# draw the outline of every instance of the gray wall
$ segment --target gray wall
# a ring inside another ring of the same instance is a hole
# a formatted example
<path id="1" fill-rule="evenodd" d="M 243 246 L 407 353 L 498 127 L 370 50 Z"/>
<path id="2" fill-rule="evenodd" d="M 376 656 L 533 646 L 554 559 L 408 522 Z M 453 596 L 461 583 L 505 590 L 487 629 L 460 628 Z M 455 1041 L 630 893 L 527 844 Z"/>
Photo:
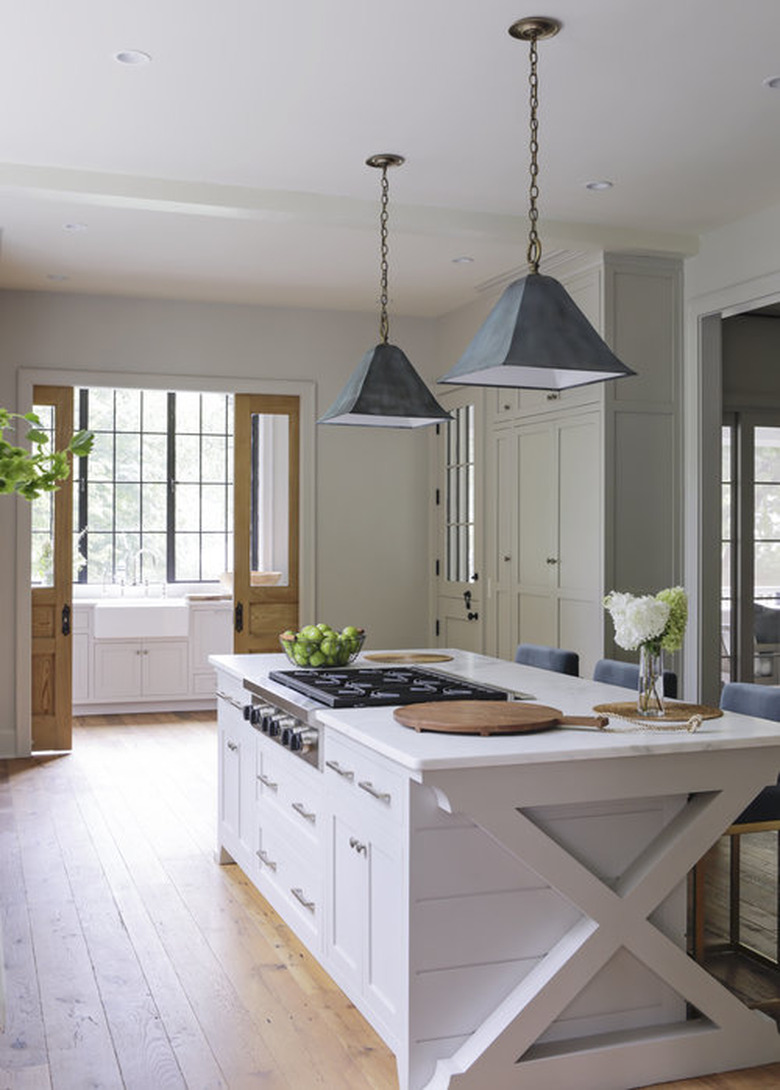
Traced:
<path id="1" fill-rule="evenodd" d="M 316 381 L 318 414 L 327 408 L 363 355 L 378 340 L 376 315 L 50 293 L 0 292 L 0 405 L 24 411 L 30 406 L 16 406 L 19 368 L 113 372 L 137 375 L 141 387 L 146 374 Z M 428 438 L 426 431 L 332 427 L 316 428 L 316 616 L 310 620 L 362 624 L 368 629 L 367 648 L 418 646 L 428 643 L 427 591 L 428 525 Z M 0 714 L 0 755 L 13 751 L 15 731 L 15 681 L 16 505 L 23 501 L 0 496 L 0 612 L 0 690 L 6 695 Z M 434 321 L 394 318 L 393 337 L 429 381 L 437 376 Z M 303 465 L 303 474 L 315 472 L 315 466 Z"/>

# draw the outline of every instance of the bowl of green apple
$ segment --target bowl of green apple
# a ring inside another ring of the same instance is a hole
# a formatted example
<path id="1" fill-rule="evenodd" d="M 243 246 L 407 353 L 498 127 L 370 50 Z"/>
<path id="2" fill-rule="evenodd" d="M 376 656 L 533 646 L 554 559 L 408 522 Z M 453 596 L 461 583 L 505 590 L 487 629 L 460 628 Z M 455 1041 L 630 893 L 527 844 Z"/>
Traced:
<path id="1" fill-rule="evenodd" d="M 299 667 L 306 668 L 321 668 L 346 666 L 355 660 L 365 641 L 365 630 L 349 625 L 339 631 L 324 623 L 303 626 L 298 632 L 288 630 L 280 634 L 279 638 L 281 646 L 290 662 Z"/>

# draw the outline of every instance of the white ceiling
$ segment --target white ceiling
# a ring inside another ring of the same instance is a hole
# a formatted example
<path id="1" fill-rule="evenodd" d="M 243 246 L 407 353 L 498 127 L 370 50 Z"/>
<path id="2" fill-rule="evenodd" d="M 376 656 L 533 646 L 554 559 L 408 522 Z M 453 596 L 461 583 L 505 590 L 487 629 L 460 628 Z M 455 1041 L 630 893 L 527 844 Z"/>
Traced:
<path id="1" fill-rule="evenodd" d="M 379 173 L 363 165 L 371 153 L 389 151 L 406 155 L 406 166 L 391 172 L 391 312 L 433 317 L 473 298 L 481 286 L 524 266 L 528 164 L 528 47 L 506 34 L 512 21 L 538 12 L 512 0 L 147 0 L 13 0 L 2 15 L 3 62 L 0 68 L 0 288 L 111 293 L 193 299 L 370 310 L 377 306 Z M 780 93 L 761 82 L 780 73 L 780 2 L 776 0 L 557 0 L 541 11 L 565 24 L 558 37 L 540 44 L 541 235 L 546 254 L 602 246 L 690 254 L 700 233 L 780 200 Z M 120 66 L 113 56 L 122 49 L 145 50 L 153 59 L 145 66 Z M 584 183 L 606 177 L 615 184 L 608 192 L 590 192 Z"/>

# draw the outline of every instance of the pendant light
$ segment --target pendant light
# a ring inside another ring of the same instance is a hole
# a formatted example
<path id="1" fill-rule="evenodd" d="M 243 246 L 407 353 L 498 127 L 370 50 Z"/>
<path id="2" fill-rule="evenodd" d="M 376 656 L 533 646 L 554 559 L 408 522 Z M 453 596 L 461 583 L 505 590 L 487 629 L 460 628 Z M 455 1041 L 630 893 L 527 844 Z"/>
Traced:
<path id="1" fill-rule="evenodd" d="M 403 156 L 388 153 L 372 155 L 365 164 L 381 170 L 380 261 L 380 332 L 381 342 L 367 352 L 334 403 L 320 419 L 319 423 L 410 428 L 450 420 L 452 416 L 439 405 L 402 350 L 389 342 L 388 299 L 388 209 L 389 197 L 388 168 L 403 165 Z"/>
<path id="2" fill-rule="evenodd" d="M 519 20 L 508 29 L 511 37 L 530 42 L 530 158 L 528 274 L 508 286 L 459 361 L 439 381 L 443 383 L 556 390 L 633 375 L 634 371 L 616 357 L 558 281 L 539 272 L 542 249 L 537 231 L 538 213 L 538 102 L 537 41 L 556 35 L 562 26 L 558 20 L 545 17 L 530 17 Z"/>

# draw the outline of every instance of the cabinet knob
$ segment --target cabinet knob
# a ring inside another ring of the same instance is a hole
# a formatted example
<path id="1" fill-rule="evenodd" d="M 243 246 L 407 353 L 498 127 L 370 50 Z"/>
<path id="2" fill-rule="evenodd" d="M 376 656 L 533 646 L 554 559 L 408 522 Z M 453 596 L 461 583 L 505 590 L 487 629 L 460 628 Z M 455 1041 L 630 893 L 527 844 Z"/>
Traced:
<path id="1" fill-rule="evenodd" d="M 367 854 L 367 845 L 361 842 L 354 836 L 350 838 L 349 843 L 350 847 L 357 851 L 358 853 Z"/>
<path id="2" fill-rule="evenodd" d="M 545 562 L 549 565 L 555 565 L 558 563 L 558 559 L 555 557 L 547 557 Z"/>
<path id="3" fill-rule="evenodd" d="M 512 560 L 511 555 L 503 555 L 502 559 L 503 559 L 504 562 L 508 562 Z"/>

